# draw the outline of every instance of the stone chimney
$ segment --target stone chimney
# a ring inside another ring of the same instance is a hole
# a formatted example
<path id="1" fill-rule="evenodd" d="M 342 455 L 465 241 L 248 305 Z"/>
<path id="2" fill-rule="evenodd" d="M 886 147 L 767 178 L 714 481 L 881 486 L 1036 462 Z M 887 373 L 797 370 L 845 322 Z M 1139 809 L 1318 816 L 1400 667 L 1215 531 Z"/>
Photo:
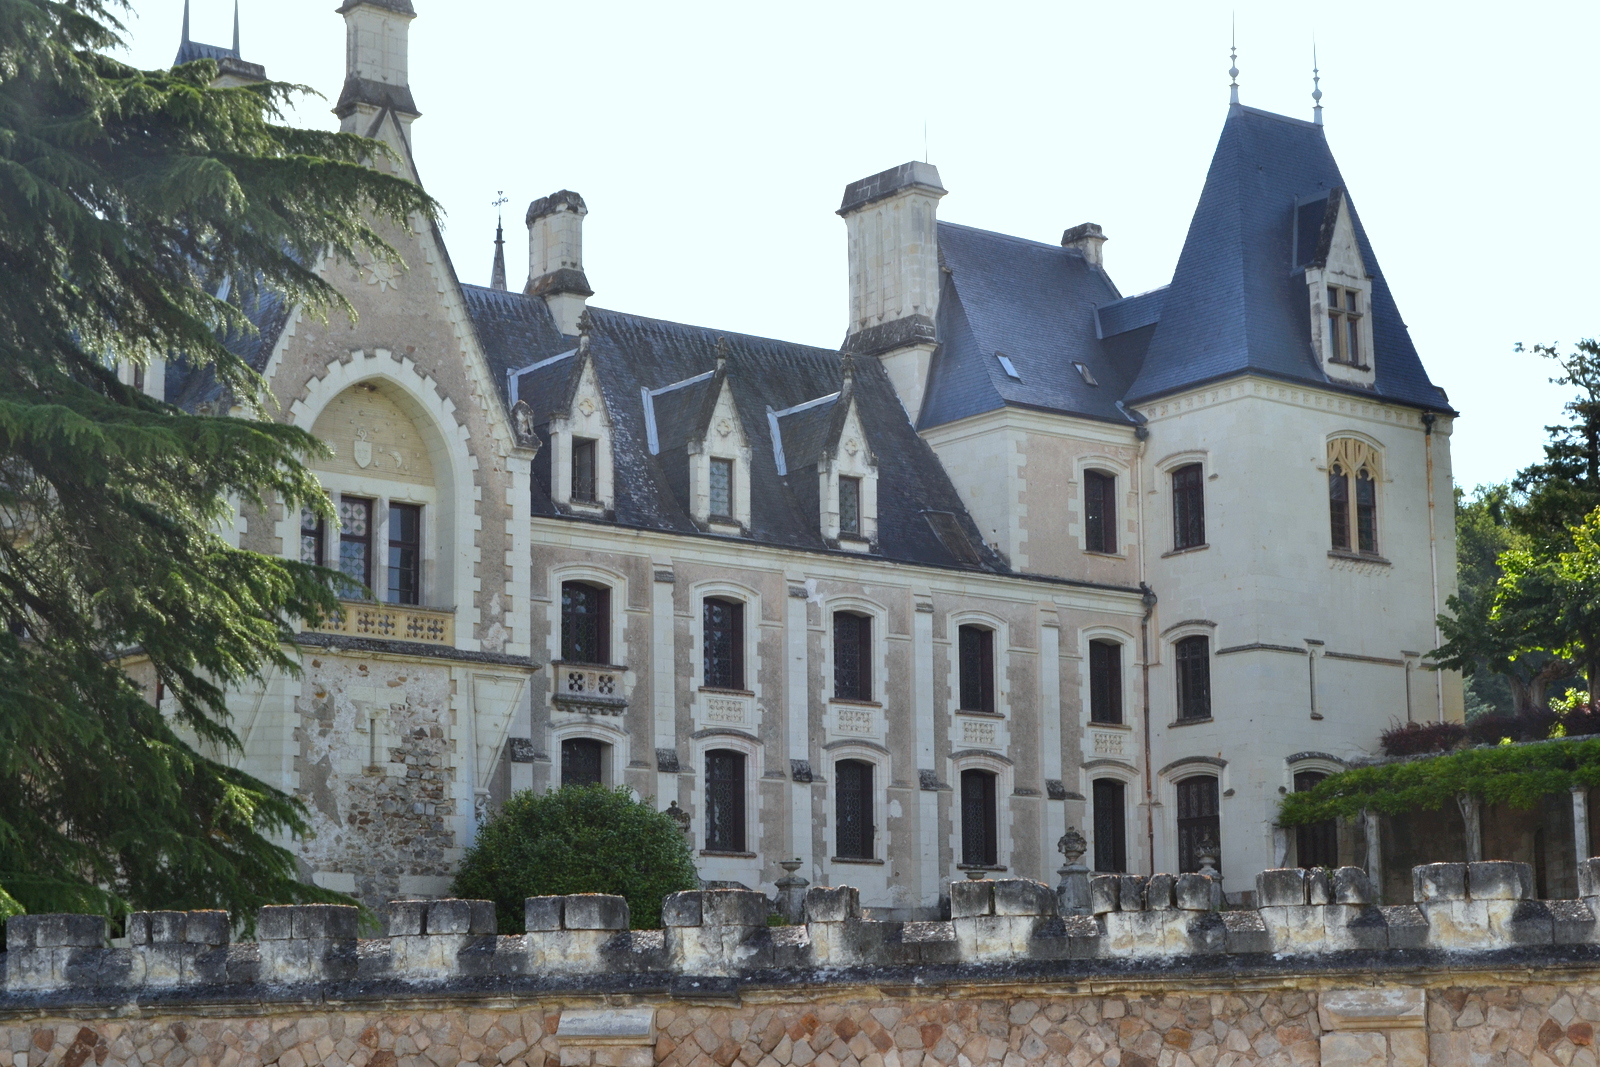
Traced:
<path id="1" fill-rule="evenodd" d="M 579 320 L 593 291 L 588 284 L 582 261 L 582 225 L 587 208 L 581 196 L 569 190 L 562 190 L 531 203 L 526 216 L 529 238 L 529 272 L 525 294 L 544 298 L 564 336 L 577 336 Z"/>
<path id="2" fill-rule="evenodd" d="M 850 289 L 850 319 L 846 350 L 857 355 L 878 357 L 883 363 L 912 422 L 919 417 L 931 356 L 936 344 L 935 326 L 941 280 L 936 231 L 936 202 L 945 195 L 936 167 L 922 162 L 910 162 L 848 185 L 838 212 L 847 224 Z"/>
<path id="3" fill-rule="evenodd" d="M 347 31 L 347 76 L 334 113 L 342 119 L 342 131 L 369 134 L 377 117 L 385 110 L 393 111 L 405 129 L 419 116 L 408 84 L 408 44 L 409 24 L 416 16 L 410 0 L 346 0 L 337 12 L 345 16 Z"/>
<path id="4" fill-rule="evenodd" d="M 1107 239 L 1099 225 L 1092 223 L 1084 223 L 1066 230 L 1063 235 L 1061 244 L 1065 248 L 1079 251 L 1091 267 L 1103 269 L 1103 257 L 1102 248 Z"/>

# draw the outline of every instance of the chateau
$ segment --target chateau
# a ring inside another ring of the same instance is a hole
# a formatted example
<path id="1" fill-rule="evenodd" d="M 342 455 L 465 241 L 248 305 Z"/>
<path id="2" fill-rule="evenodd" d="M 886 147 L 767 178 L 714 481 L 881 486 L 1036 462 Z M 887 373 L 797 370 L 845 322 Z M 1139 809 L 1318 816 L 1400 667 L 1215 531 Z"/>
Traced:
<path id="1" fill-rule="evenodd" d="M 1424 371 L 1321 125 L 1231 104 L 1170 286 L 1124 297 L 1105 268 L 1101 227 L 1085 222 L 1050 245 L 941 220 L 938 169 L 909 162 L 847 185 L 838 213 L 849 261 L 848 339 L 838 352 L 598 307 L 583 253 L 584 198 L 566 189 L 534 200 L 526 212 L 528 273 L 497 236 L 492 286 L 463 285 L 431 224 L 387 234 L 407 265 L 322 263 L 361 317 L 327 322 L 269 300 L 249 309 L 260 330 L 237 348 L 266 379 L 284 417 L 325 439 L 336 455 L 316 468 L 340 512 L 337 529 L 280 508 L 239 514 L 238 545 L 338 566 L 356 583 L 343 615 L 304 637 L 303 672 L 236 698 L 245 769 L 307 801 L 317 834 L 298 846 L 307 877 L 370 902 L 442 894 L 478 823 L 512 792 L 586 780 L 625 786 L 684 820 L 703 879 L 772 893 L 786 862 L 813 885 L 852 885 L 875 918 L 935 918 L 963 873 L 1054 882 L 1063 832 L 1082 828 L 1092 870 L 1149 874 L 1219 867 L 1229 895 L 1251 894 L 1255 871 L 1284 866 L 1383 865 L 1384 843 L 1360 828 L 1275 829 L 1276 803 L 1368 753 L 1392 721 L 1461 718 L 1460 679 L 1423 667 L 1456 572 L 1448 399 Z M 409 132 L 420 116 L 406 77 L 411 0 L 345 0 L 349 69 L 336 109 L 345 130 L 387 141 L 403 173 L 420 181 Z M 175 363 L 148 372 L 145 387 L 191 409 L 230 409 L 212 378 Z M 261 73 L 232 50 L 193 44 L 178 57 L 217 56 L 235 83 Z"/>

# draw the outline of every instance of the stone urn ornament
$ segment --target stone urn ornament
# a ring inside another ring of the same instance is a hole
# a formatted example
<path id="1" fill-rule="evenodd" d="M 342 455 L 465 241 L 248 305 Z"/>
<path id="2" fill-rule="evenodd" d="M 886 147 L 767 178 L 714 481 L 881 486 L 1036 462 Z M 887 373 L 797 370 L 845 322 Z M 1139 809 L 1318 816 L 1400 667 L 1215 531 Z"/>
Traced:
<path id="1" fill-rule="evenodd" d="M 687 812 L 680 808 L 677 801 L 673 799 L 664 813 L 676 824 L 682 833 L 687 837 L 691 832 L 691 817 Z"/>
<path id="2" fill-rule="evenodd" d="M 1087 915 L 1091 913 L 1088 868 L 1080 861 L 1088 846 L 1086 838 L 1077 827 L 1069 826 L 1058 841 L 1057 848 L 1063 855 L 1065 863 L 1058 871 L 1061 878 L 1056 891 L 1060 913 L 1064 915 Z"/>
<path id="3" fill-rule="evenodd" d="M 1209 832 L 1202 836 L 1196 846 L 1196 859 L 1199 865 L 1199 873 L 1215 877 L 1220 877 L 1218 866 L 1220 858 L 1220 846 Z"/>

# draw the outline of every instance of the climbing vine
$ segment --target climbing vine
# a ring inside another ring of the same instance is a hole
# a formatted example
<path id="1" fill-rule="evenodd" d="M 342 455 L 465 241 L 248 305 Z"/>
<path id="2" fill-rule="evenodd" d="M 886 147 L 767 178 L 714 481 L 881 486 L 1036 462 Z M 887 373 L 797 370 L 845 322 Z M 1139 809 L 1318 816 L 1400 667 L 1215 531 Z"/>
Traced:
<path id="1" fill-rule="evenodd" d="M 1394 816 L 1422 809 L 1437 809 L 1464 793 L 1486 802 L 1522 809 L 1532 808 L 1545 796 L 1562 794 L 1574 787 L 1600 786 L 1600 737 L 1475 748 L 1444 755 L 1358 768 L 1329 776 L 1310 791 L 1288 794 L 1280 805 L 1278 824 L 1288 827 L 1314 823 L 1333 818 L 1353 818 L 1365 810 Z"/>

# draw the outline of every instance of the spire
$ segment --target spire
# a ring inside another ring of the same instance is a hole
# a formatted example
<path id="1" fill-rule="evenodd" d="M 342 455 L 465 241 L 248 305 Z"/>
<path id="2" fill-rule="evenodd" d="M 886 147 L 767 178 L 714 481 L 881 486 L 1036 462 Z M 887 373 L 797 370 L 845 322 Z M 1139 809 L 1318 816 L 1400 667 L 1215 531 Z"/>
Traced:
<path id="1" fill-rule="evenodd" d="M 1230 57 L 1231 63 L 1229 73 L 1232 80 L 1230 88 L 1230 105 L 1240 105 L 1238 82 L 1237 79 L 1240 72 L 1237 66 L 1237 52 L 1236 17 L 1233 23 L 1232 41 Z"/>
<path id="2" fill-rule="evenodd" d="M 185 0 L 183 15 L 181 45 L 187 45 L 190 41 L 190 4 L 189 0 Z"/>
<path id="3" fill-rule="evenodd" d="M 233 25 L 233 53 L 236 58 L 242 58 L 240 31 L 239 6 L 239 0 L 235 0 L 235 7 Z"/>
<path id="4" fill-rule="evenodd" d="M 495 243 L 495 251 L 490 283 L 492 289 L 502 291 L 508 290 L 503 245 L 503 216 L 499 211 L 508 200 L 501 190 L 493 206 L 497 207 L 497 229 Z"/>
<path id="5" fill-rule="evenodd" d="M 1318 66 L 1316 45 L 1314 40 L 1313 46 L 1314 78 L 1314 89 L 1312 96 L 1314 103 L 1314 123 L 1319 126 L 1323 126 L 1323 108 L 1320 102 L 1323 94 L 1320 88 L 1320 74 Z"/>

